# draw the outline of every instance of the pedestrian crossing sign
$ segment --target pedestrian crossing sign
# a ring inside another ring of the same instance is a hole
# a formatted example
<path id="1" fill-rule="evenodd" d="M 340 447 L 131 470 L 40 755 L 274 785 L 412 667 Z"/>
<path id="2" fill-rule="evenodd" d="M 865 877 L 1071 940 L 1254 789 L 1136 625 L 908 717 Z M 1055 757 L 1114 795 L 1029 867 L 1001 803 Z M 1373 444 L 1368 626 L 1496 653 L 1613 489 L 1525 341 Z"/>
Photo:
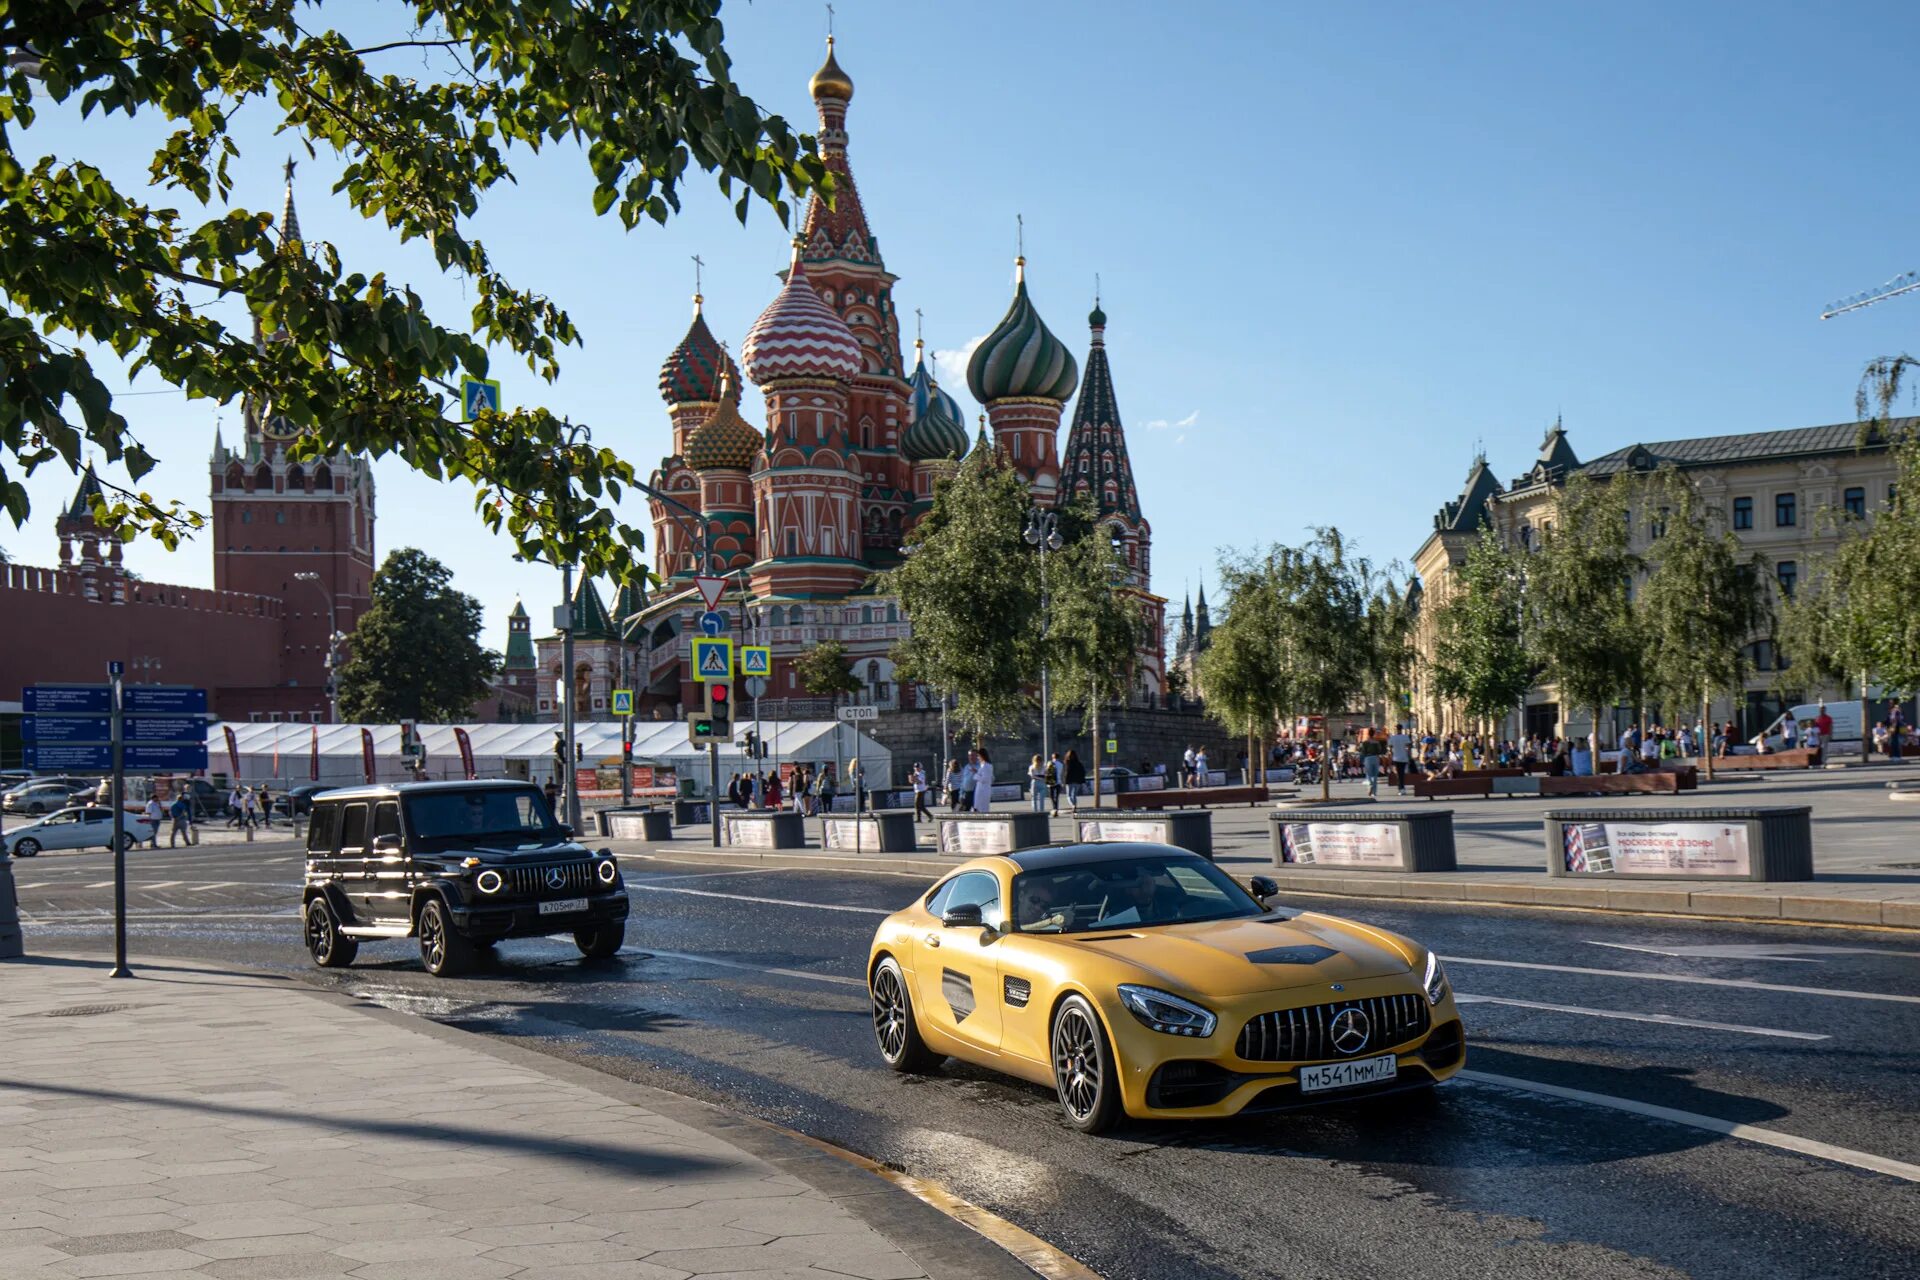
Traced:
<path id="1" fill-rule="evenodd" d="M 692 663 L 694 679 L 699 682 L 731 680 L 733 668 L 733 643 L 731 639 L 702 637 L 692 640 Z"/>
<path id="2" fill-rule="evenodd" d="M 743 675 L 750 677 L 768 677 L 771 673 L 771 649 L 766 646 L 744 646 L 741 651 L 741 663 Z"/>
<path id="3" fill-rule="evenodd" d="M 499 381 L 483 379 L 467 376 L 462 378 L 461 391 L 464 421 L 475 421 L 482 410 L 497 412 L 501 410 L 501 385 Z"/>
<path id="4" fill-rule="evenodd" d="M 614 689 L 612 693 L 612 713 L 621 716 L 633 715 L 633 695 L 630 689 Z"/>

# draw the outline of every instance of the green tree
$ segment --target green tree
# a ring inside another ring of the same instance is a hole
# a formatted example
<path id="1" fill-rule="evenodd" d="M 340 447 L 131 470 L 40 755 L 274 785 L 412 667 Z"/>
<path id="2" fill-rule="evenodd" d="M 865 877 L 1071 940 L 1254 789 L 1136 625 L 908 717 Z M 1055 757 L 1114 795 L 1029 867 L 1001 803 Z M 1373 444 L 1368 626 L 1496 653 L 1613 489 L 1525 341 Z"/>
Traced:
<path id="1" fill-rule="evenodd" d="M 475 702 L 487 693 L 500 665 L 500 656 L 481 646 L 482 613 L 478 600 L 452 588 L 450 569 L 420 550 L 405 547 L 390 554 L 372 579 L 372 606 L 358 619 L 350 641 L 351 655 L 338 671 L 338 699 L 342 715 L 348 721 L 393 722 L 405 719 L 436 722 L 464 720 Z"/>
<path id="2" fill-rule="evenodd" d="M 1630 548 L 1629 495 L 1625 485 L 1602 483 L 1576 472 L 1557 497 L 1551 524 L 1542 528 L 1535 553 L 1527 559 L 1526 628 L 1529 649 L 1544 665 L 1544 678 L 1558 686 L 1563 709 L 1589 708 L 1593 718 L 1593 744 L 1600 745 L 1601 712 L 1633 689 L 1638 648 L 1631 584 L 1639 563 Z"/>
<path id="3" fill-rule="evenodd" d="M 1199 683 L 1206 689 L 1206 711 L 1227 730 L 1251 742 L 1250 759 L 1264 759 L 1264 744 L 1283 716 L 1293 712 L 1282 666 L 1273 657 L 1280 651 L 1284 635 L 1280 586 L 1285 548 L 1273 547 L 1257 555 L 1223 556 L 1218 571 L 1223 596 L 1208 648 L 1198 658 Z"/>
<path id="4" fill-rule="evenodd" d="M 1410 704 L 1418 655 L 1414 642 L 1415 614 L 1407 589 L 1402 584 L 1406 576 L 1395 566 L 1372 587 L 1367 607 L 1370 659 L 1363 694 L 1371 704 L 1384 708 L 1388 723 L 1402 718 L 1402 709 Z"/>
<path id="5" fill-rule="evenodd" d="M 1061 550 L 1050 554 L 1048 572 L 1049 600 L 1045 646 L 1054 710 L 1084 709 L 1088 717 L 1094 806 L 1100 802 L 1100 758 L 1103 741 L 1099 713 L 1102 705 L 1126 699 L 1131 692 L 1144 623 L 1139 597 L 1124 587 L 1126 567 L 1109 534 L 1094 519 L 1091 504 L 1069 505 L 1060 524 L 1065 541 Z"/>
<path id="6" fill-rule="evenodd" d="M 556 300 L 504 276 L 470 226 L 484 198 L 515 177 L 512 163 L 549 145 L 585 157 L 596 215 L 616 209 L 624 225 L 667 220 L 692 169 L 714 174 L 742 221 L 756 199 L 787 219 L 790 199 L 831 185 L 812 141 L 761 110 L 734 81 L 716 0 L 519 5 L 499 0 L 422 0 L 381 6 L 349 35 L 319 24 L 320 7 L 289 0 L 0 0 L 0 121 L 0 292 L 0 503 L 17 526 L 29 515 L 23 476 L 58 460 L 78 473 L 89 445 L 141 478 L 157 461 L 131 433 L 87 352 L 101 347 L 199 398 L 226 405 L 245 397 L 301 432 L 297 458 L 343 451 L 395 456 L 428 476 L 470 481 L 481 518 L 525 554 L 622 579 L 631 577 L 643 536 L 613 510 L 635 472 L 610 450 L 568 443 L 561 421 L 538 405 L 459 422 L 458 381 L 489 373 L 491 352 L 504 352 L 550 382 L 579 334 Z M 336 196 L 404 241 L 426 241 L 441 272 L 459 277 L 475 300 L 464 323 L 436 322 L 413 290 L 376 269 L 352 269 L 329 244 L 300 247 L 296 229 L 228 203 L 238 151 L 230 126 L 242 111 L 308 150 L 340 159 Z M 89 116 L 121 114 L 165 132 L 149 166 L 154 190 L 183 196 L 188 212 L 118 188 L 95 163 L 19 150 L 48 106 Z M 128 537 L 145 530 L 172 546 L 201 516 L 119 489 L 96 503 L 96 516 Z M 286 341 L 256 342 L 254 325 Z"/>
<path id="7" fill-rule="evenodd" d="M 1469 716 L 1482 721 L 1497 720 L 1516 707 L 1533 683 L 1535 667 L 1527 652 L 1523 632 L 1524 594 L 1524 565 L 1491 526 L 1483 526 L 1478 541 L 1471 547 L 1449 595 L 1435 610 L 1435 645 L 1430 678 L 1437 695 L 1461 704 Z"/>
<path id="8" fill-rule="evenodd" d="M 837 705 L 839 697 L 859 692 L 863 686 L 855 675 L 845 646 L 837 640 L 828 640 L 813 645 L 794 663 L 794 672 L 802 687 L 815 696 L 831 696 Z"/>
<path id="9" fill-rule="evenodd" d="M 877 592 L 897 599 L 912 624 L 912 634 L 893 651 L 900 677 L 954 696 L 956 717 L 979 737 L 1013 729 L 1026 705 L 1025 690 L 1038 683 L 1040 598 L 1037 557 L 1021 536 L 1031 500 L 1026 482 L 997 448 L 975 447 L 952 477 L 938 487 L 931 510 L 914 530 L 902 565 L 875 578 Z"/>
<path id="10" fill-rule="evenodd" d="M 1661 469 L 1648 483 L 1644 500 L 1658 513 L 1646 560 L 1652 565 L 1637 599 L 1652 686 L 1667 707 L 1698 708 L 1708 775 L 1712 776 L 1710 697 L 1716 693 L 1738 693 L 1751 670 L 1749 645 L 1771 623 L 1762 558 L 1746 554 L 1719 514 L 1705 507 L 1692 484 L 1670 467 Z"/>

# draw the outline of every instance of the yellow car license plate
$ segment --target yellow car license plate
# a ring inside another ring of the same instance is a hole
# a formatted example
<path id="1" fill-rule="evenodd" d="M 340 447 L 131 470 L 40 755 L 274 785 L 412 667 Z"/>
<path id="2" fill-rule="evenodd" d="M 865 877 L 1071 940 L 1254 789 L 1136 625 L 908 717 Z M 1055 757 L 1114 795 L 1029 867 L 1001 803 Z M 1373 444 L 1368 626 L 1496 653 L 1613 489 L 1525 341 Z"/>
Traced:
<path id="1" fill-rule="evenodd" d="M 1299 1085 L 1303 1093 L 1318 1092 L 1392 1080 L 1397 1077 L 1397 1060 L 1393 1054 L 1368 1059 L 1301 1067 L 1299 1074 Z"/>

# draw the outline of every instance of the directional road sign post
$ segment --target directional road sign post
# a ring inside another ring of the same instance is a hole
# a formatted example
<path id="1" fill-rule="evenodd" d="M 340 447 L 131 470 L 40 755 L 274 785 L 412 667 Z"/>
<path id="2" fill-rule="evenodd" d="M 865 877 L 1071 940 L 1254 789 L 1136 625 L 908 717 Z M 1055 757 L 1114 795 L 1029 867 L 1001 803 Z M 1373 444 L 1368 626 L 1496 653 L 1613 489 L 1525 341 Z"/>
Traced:
<path id="1" fill-rule="evenodd" d="M 726 581 L 724 577 L 701 575 L 695 577 L 694 582 L 708 612 L 713 611 L 717 606 L 726 586 Z"/>
<path id="2" fill-rule="evenodd" d="M 724 611 L 710 610 L 700 615 L 699 626 L 703 634 L 708 637 L 719 637 L 729 630 L 729 619 Z"/>

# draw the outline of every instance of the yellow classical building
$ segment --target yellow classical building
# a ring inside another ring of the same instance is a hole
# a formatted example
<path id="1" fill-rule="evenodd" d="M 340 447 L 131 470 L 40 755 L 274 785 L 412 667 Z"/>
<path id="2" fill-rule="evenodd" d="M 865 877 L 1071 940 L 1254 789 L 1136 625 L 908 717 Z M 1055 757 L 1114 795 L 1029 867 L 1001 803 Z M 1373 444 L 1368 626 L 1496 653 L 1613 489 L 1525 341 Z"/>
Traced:
<path id="1" fill-rule="evenodd" d="M 1459 497 L 1440 507 L 1431 533 L 1416 552 L 1410 594 L 1416 610 L 1417 671 L 1411 711 L 1423 732 L 1470 731 L 1463 712 L 1433 695 L 1426 675 L 1434 647 L 1434 616 L 1483 525 L 1490 524 L 1512 547 L 1531 548 L 1552 528 L 1558 494 L 1575 471 L 1600 479 L 1650 473 L 1670 464 L 1695 486 L 1706 507 L 1719 514 L 1747 550 L 1764 556 L 1777 595 L 1790 595 L 1816 559 L 1836 545 L 1841 516 L 1870 520 L 1890 502 L 1896 468 L 1883 439 L 1864 435 L 1859 423 L 1634 444 L 1582 463 L 1559 422 L 1549 430 L 1532 468 L 1503 486 L 1483 456 L 1475 459 Z M 1733 719 L 1745 737 L 1765 729 L 1785 706 L 1822 698 L 1855 699 L 1859 692 L 1796 682 L 1781 695 L 1771 639 L 1756 634 L 1749 651 L 1754 669 L 1740 698 L 1720 697 L 1711 709 L 1716 722 Z M 1530 691 L 1524 708 L 1507 716 L 1500 735 L 1585 735 L 1593 727 L 1587 708 L 1562 708 L 1556 688 L 1545 684 Z M 1601 729 L 1607 740 L 1632 717 L 1624 706 L 1614 710 L 1615 724 Z M 1635 521 L 1635 551 L 1644 548 L 1646 521 Z M 1692 724 L 1697 711 L 1673 716 Z"/>

